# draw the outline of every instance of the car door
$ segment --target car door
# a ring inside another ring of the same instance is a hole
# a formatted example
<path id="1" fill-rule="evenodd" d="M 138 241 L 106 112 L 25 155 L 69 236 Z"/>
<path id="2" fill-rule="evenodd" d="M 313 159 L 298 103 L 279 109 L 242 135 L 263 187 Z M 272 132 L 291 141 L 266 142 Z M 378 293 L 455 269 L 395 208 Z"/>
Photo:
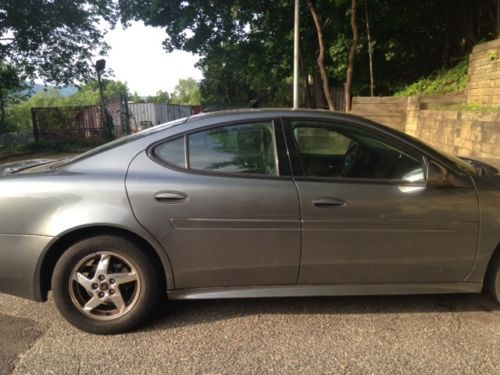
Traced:
<path id="1" fill-rule="evenodd" d="M 296 188 L 290 176 L 289 164 L 279 161 L 284 157 L 277 152 L 284 144 L 283 134 L 279 124 L 272 120 L 261 120 L 233 124 L 215 125 L 168 139 L 152 146 L 149 151 L 138 155 L 131 164 L 127 175 L 126 184 L 132 208 L 137 220 L 161 242 L 169 256 L 173 270 L 176 289 L 185 288 L 288 284 L 296 283 L 300 259 L 300 212 Z"/>
<path id="2" fill-rule="evenodd" d="M 427 160 L 413 147 L 388 134 L 367 127 L 314 120 L 293 120 L 286 123 L 287 140 L 294 163 L 295 179 L 300 198 L 302 227 L 302 252 L 299 284 L 318 283 L 322 284 L 343 283 L 355 284 L 372 283 L 435 283 L 464 281 L 471 270 L 475 259 L 478 231 L 478 210 L 476 192 L 469 178 L 461 178 L 459 183 L 437 186 L 427 183 Z M 437 168 L 438 164 L 432 160 L 432 165 Z"/>

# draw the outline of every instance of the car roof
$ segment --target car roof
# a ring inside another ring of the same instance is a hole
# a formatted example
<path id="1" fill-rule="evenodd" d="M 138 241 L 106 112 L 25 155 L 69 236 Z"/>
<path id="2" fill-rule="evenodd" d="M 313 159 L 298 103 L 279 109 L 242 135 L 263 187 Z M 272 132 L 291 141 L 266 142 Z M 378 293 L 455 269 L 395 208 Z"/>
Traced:
<path id="1" fill-rule="evenodd" d="M 305 109 L 275 108 L 253 108 L 251 109 L 239 109 L 223 110 L 219 111 L 202 113 L 189 117 L 187 121 L 192 121 L 210 118 L 213 117 L 229 117 L 235 115 L 253 115 L 257 114 L 262 115 L 268 114 L 274 116 L 290 117 L 296 115 L 323 115 L 331 117 L 343 116 L 350 117 L 357 117 L 346 113 L 326 110 L 322 109 Z"/>

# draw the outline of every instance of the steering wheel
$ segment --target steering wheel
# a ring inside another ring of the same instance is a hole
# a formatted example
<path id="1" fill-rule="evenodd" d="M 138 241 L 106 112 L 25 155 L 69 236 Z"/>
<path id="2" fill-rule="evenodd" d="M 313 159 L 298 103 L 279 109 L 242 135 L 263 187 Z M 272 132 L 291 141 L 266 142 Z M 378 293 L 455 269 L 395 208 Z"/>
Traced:
<path id="1" fill-rule="evenodd" d="M 358 143 L 354 142 L 352 142 L 349 146 L 344 156 L 340 170 L 339 174 L 341 177 L 345 177 L 349 176 L 350 173 L 354 164 L 358 157 L 360 148 Z"/>

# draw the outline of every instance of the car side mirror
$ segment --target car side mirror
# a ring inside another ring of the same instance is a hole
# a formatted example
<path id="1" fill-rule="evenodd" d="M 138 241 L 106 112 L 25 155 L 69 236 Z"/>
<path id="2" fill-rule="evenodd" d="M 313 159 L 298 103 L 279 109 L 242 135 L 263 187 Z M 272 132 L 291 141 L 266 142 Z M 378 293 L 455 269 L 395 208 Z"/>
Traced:
<path id="1" fill-rule="evenodd" d="M 447 169 L 432 160 L 428 160 L 427 177 L 427 185 L 434 186 L 442 186 L 447 185 L 448 179 L 448 173 Z"/>
<path id="2" fill-rule="evenodd" d="M 427 167 L 427 186 L 450 187 L 465 187 L 470 186 L 471 182 L 467 177 L 457 174 L 433 160 L 428 160 Z"/>

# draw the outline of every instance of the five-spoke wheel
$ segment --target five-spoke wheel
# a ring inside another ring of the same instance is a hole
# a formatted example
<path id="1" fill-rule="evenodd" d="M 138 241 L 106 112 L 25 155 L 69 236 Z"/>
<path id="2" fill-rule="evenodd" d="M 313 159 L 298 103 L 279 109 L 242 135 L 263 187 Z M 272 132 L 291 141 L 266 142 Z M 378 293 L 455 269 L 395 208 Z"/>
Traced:
<path id="1" fill-rule="evenodd" d="M 70 247 L 61 257 L 55 267 L 52 282 L 55 302 L 62 315 L 69 321 L 84 330 L 96 333 L 114 333 L 123 331 L 133 328 L 143 320 L 155 304 L 160 287 L 158 275 L 149 258 L 135 243 L 122 237 L 114 236 L 97 236 L 84 239 Z"/>

